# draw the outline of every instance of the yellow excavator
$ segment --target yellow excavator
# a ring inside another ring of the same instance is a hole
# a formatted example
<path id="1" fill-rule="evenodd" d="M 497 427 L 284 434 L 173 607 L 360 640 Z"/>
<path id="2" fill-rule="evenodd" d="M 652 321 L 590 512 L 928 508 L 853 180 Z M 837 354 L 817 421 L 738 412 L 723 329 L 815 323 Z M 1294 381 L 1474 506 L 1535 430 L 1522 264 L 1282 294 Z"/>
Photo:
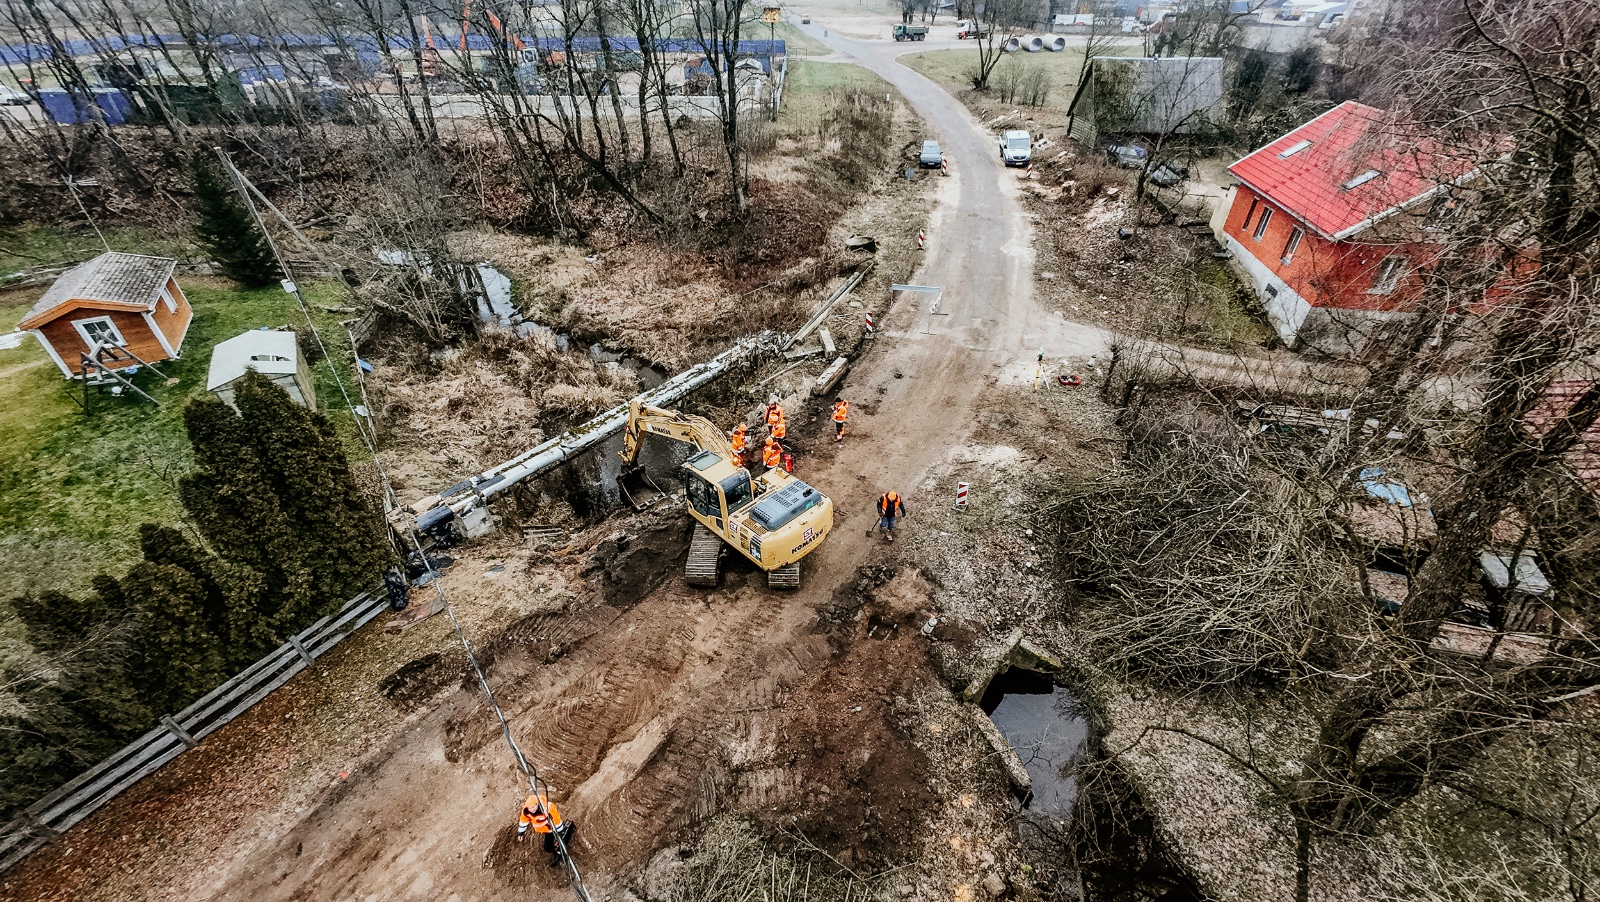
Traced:
<path id="1" fill-rule="evenodd" d="M 799 588 L 801 559 L 818 548 L 833 525 L 833 504 L 826 495 L 777 467 L 753 479 L 741 463 L 727 436 L 709 420 L 698 416 L 642 405 L 636 400 L 630 406 L 621 455 L 626 468 L 620 483 L 626 496 L 630 479 L 649 481 L 635 465 L 644 434 L 654 434 L 694 446 L 698 450 L 683 466 L 686 507 L 696 524 L 686 567 L 686 580 L 691 586 L 717 586 L 721 548 L 725 542 L 767 573 L 769 587 L 783 589 Z"/>

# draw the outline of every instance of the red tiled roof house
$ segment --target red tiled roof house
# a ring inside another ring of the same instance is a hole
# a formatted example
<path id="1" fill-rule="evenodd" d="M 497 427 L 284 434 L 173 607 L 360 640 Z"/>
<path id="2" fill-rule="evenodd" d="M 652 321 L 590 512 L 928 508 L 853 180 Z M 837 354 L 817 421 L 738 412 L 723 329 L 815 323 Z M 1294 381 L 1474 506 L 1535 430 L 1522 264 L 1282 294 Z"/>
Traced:
<path id="1" fill-rule="evenodd" d="M 176 261 L 166 258 L 107 252 L 68 271 L 58 278 L 17 326 L 34 334 L 68 379 L 81 376 L 80 355 L 90 353 L 100 342 L 124 348 L 149 364 L 178 357 L 193 315 L 189 303 L 173 277 Z M 114 370 L 134 364 L 130 359 L 103 360 L 103 365 Z"/>
<path id="2" fill-rule="evenodd" d="M 1429 217 L 1447 215 L 1456 202 L 1455 191 L 1477 172 L 1467 158 L 1451 155 L 1426 138 L 1407 134 L 1407 129 L 1374 108 L 1350 100 L 1325 113 L 1229 166 L 1237 182 L 1218 233 L 1221 241 L 1248 274 L 1282 340 L 1293 346 L 1307 346 L 1338 354 L 1358 353 L 1381 332 L 1383 324 L 1405 315 L 1415 305 L 1422 283 L 1419 273 L 1435 254 L 1426 230 Z"/>

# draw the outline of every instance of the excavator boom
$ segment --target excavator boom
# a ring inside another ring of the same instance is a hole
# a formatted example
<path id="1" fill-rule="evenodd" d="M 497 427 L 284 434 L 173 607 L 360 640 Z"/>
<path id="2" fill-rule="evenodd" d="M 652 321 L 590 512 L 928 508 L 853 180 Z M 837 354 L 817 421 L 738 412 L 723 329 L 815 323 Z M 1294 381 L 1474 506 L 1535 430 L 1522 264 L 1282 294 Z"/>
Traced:
<path id="1" fill-rule="evenodd" d="M 702 417 L 645 405 L 635 400 L 630 406 L 630 413 L 624 436 L 623 462 L 631 467 L 636 463 L 643 431 L 692 445 L 701 451 L 709 451 L 730 460 L 738 459 L 729 439 L 721 430 L 708 420 Z"/>

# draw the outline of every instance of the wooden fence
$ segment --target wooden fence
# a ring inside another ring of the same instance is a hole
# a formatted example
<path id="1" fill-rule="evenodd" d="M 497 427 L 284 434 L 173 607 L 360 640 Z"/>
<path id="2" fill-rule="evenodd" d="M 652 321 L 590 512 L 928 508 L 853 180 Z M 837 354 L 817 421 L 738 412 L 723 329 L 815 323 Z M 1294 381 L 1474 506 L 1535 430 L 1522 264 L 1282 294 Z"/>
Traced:
<path id="1" fill-rule="evenodd" d="M 0 830 L 0 871 L 7 869 L 185 751 L 256 704 L 362 625 L 372 621 L 387 605 L 387 597 L 381 592 L 364 592 L 349 601 L 335 616 L 325 617 L 271 653 L 175 715 L 161 717 L 160 725 L 65 785 L 30 806 Z"/>

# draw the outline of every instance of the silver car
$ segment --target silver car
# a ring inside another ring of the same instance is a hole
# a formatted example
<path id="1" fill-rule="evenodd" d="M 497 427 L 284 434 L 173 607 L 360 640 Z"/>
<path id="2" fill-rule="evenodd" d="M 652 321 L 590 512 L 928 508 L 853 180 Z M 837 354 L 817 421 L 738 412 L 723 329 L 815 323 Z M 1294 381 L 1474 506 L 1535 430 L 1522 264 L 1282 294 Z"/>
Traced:
<path id="1" fill-rule="evenodd" d="M 1031 136 L 1027 130 L 1006 130 L 1000 139 L 1000 143 L 1004 164 L 1008 166 L 1027 166 L 1031 161 Z"/>
<path id="2" fill-rule="evenodd" d="M 941 148 L 937 141 L 928 140 L 923 143 L 919 156 L 919 164 L 925 168 L 940 168 L 943 162 Z"/>

